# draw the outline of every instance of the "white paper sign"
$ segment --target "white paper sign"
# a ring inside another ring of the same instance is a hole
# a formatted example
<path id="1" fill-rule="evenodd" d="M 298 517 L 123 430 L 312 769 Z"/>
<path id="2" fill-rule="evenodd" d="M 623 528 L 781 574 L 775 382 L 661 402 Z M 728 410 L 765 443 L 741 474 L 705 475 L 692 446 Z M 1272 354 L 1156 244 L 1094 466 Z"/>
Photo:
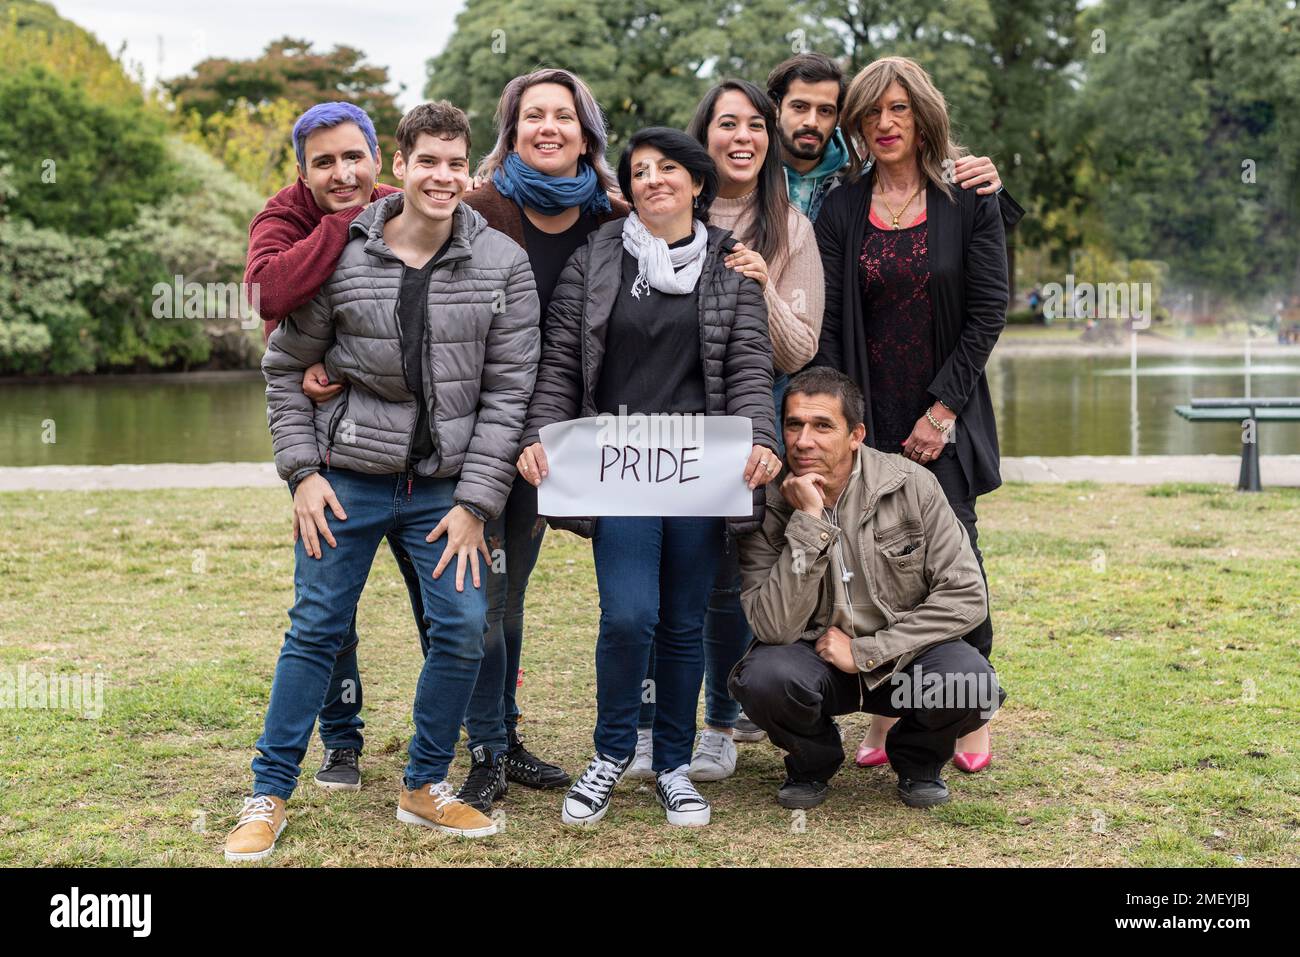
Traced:
<path id="1" fill-rule="evenodd" d="M 751 421 L 748 417 L 691 415 L 605 415 L 551 424 L 540 429 L 540 439 L 550 471 L 539 487 L 539 514 L 556 517 L 635 516 L 704 516 L 749 517 L 752 513 L 752 493 L 742 477 L 753 446 Z"/>

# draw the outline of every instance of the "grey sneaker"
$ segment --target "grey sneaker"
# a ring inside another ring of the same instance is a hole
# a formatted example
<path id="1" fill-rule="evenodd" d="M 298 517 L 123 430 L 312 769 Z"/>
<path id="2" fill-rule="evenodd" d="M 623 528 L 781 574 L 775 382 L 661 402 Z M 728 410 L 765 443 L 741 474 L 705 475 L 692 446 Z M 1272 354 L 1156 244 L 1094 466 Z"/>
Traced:
<path id="1" fill-rule="evenodd" d="M 753 722 L 742 712 L 739 716 L 734 726 L 733 741 L 737 743 L 750 743 L 762 741 L 767 736 L 765 731 Z"/>
<path id="2" fill-rule="evenodd" d="M 326 749 L 321 767 L 314 777 L 315 784 L 327 790 L 336 791 L 359 791 L 361 787 L 361 774 L 359 766 L 359 753 L 354 749 Z"/>
<path id="3" fill-rule="evenodd" d="M 735 772 L 737 756 L 736 748 L 730 735 L 706 728 L 701 733 L 689 766 L 688 777 L 693 781 L 718 781 L 729 777 Z"/>
<path id="4" fill-rule="evenodd" d="M 634 757 L 624 776 L 630 779 L 653 779 L 655 775 L 652 769 L 653 757 L 653 751 L 652 728 L 638 728 L 637 743 Z"/>

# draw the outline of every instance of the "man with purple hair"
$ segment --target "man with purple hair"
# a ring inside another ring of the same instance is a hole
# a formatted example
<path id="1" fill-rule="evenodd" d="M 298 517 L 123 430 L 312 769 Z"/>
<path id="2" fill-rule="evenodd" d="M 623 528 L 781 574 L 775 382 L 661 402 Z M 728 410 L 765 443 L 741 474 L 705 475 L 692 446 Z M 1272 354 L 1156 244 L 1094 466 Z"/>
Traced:
<path id="1" fill-rule="evenodd" d="M 368 205 L 401 190 L 376 182 L 383 165 L 374 126 L 366 112 L 354 104 L 338 101 L 317 104 L 304 112 L 293 125 L 292 139 L 297 160 L 298 180 L 272 197 L 251 223 L 245 282 L 257 286 L 265 338 L 289 315 L 309 303 L 332 274 L 348 240 L 350 224 Z M 363 746 L 362 689 L 357 661 L 355 618 L 334 670 L 326 702 L 319 715 L 319 732 L 326 751 L 314 783 L 328 790 L 357 791 L 361 786 L 359 756 Z M 423 602 L 412 559 L 400 543 L 388 542 L 405 580 L 422 647 L 427 628 Z M 302 386 L 306 395 L 319 403 L 334 397 L 344 385 L 330 382 L 321 363 L 308 369 Z"/>

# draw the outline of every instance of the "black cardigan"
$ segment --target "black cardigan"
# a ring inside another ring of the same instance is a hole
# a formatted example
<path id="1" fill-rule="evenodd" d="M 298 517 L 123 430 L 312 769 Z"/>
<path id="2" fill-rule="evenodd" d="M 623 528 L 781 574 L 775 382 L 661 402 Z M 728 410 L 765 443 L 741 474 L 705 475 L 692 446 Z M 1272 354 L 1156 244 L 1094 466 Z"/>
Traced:
<path id="1" fill-rule="evenodd" d="M 932 183 L 927 186 L 928 259 L 930 274 L 928 289 L 934 320 L 934 346 L 939 368 L 927 392 L 957 413 L 956 452 L 973 497 L 991 491 L 1001 485 L 999 447 L 985 364 L 1005 324 L 1008 301 L 1007 264 L 1003 216 L 1013 225 L 1022 212 L 1014 200 L 957 188 L 954 201 Z M 871 171 L 829 194 L 814 226 L 826 282 L 825 312 L 818 353 L 810 365 L 827 365 L 845 372 L 859 384 L 866 399 L 865 418 L 870 442 L 873 437 L 859 260 L 867 229 L 872 185 Z"/>

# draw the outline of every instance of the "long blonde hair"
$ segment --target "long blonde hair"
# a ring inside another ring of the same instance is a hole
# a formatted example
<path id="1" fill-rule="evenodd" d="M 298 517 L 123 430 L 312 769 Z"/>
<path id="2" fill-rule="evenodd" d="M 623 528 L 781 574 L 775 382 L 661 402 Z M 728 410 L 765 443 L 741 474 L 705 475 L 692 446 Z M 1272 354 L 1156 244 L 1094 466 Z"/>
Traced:
<path id="1" fill-rule="evenodd" d="M 919 165 L 924 176 L 952 199 L 954 195 L 950 163 L 968 153 L 967 149 L 953 141 L 946 100 L 922 66 L 911 58 L 892 56 L 878 59 L 862 69 L 850 82 L 841 119 L 841 125 L 859 159 L 864 161 L 872 155 L 863 132 L 867 111 L 879 102 L 889 87 L 896 81 L 908 93 L 915 122 Z M 854 163 L 851 177 L 856 180 L 861 174 L 863 165 Z"/>

